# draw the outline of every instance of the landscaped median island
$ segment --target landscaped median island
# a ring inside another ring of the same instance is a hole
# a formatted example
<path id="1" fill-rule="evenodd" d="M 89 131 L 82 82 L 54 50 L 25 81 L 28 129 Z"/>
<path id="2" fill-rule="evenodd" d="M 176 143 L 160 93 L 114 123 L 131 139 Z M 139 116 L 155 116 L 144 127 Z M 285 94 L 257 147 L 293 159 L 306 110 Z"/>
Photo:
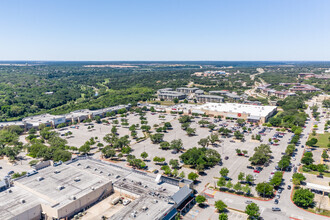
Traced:
<path id="1" fill-rule="evenodd" d="M 315 196 L 315 194 L 308 189 L 305 189 L 299 185 L 294 185 L 291 195 L 292 202 L 297 206 L 307 211 L 321 215 L 330 217 L 330 212 L 329 210 L 321 209 L 317 203 L 316 203 L 314 198 Z"/>

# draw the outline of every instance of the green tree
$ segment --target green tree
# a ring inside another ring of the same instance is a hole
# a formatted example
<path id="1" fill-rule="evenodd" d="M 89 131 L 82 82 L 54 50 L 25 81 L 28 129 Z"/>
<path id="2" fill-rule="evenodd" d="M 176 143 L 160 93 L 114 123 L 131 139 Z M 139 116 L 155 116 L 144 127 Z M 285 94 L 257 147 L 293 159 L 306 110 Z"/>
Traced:
<path id="1" fill-rule="evenodd" d="M 224 187 L 226 184 L 226 179 L 224 177 L 220 177 L 217 183 L 218 186 L 220 187 Z"/>
<path id="2" fill-rule="evenodd" d="M 209 143 L 209 139 L 207 138 L 203 138 L 199 140 L 198 144 L 202 146 L 203 147 L 207 147 Z"/>
<path id="3" fill-rule="evenodd" d="M 249 162 L 250 160 L 252 164 L 258 165 L 262 165 L 269 161 L 271 156 L 272 151 L 270 149 L 269 145 L 263 144 L 262 144 L 254 149 L 255 152 L 253 156 L 249 158 Z"/>
<path id="4" fill-rule="evenodd" d="M 237 182 L 233 187 L 234 190 L 236 191 L 240 191 L 242 188 L 241 183 Z"/>
<path id="5" fill-rule="evenodd" d="M 292 177 L 292 180 L 295 185 L 300 185 L 302 181 L 305 181 L 306 179 L 306 178 L 303 174 L 299 173 L 294 173 Z"/>
<path id="6" fill-rule="evenodd" d="M 314 193 L 311 192 L 307 189 L 297 189 L 294 194 L 293 199 L 292 199 L 295 204 L 300 207 L 305 207 L 303 208 L 311 207 L 314 203 Z"/>
<path id="7" fill-rule="evenodd" d="M 197 195 L 195 199 L 197 203 L 201 206 L 206 200 L 206 198 L 205 197 L 201 195 Z"/>
<path id="8" fill-rule="evenodd" d="M 255 188 L 259 195 L 263 196 L 264 197 L 269 197 L 273 195 L 273 191 L 274 189 L 272 185 L 266 182 L 261 182 L 263 183 L 258 183 L 256 187 L 257 188 Z"/>
<path id="9" fill-rule="evenodd" d="M 199 175 L 193 172 L 192 172 L 188 174 L 188 179 L 195 181 L 199 176 Z"/>
<path id="10" fill-rule="evenodd" d="M 172 140 L 171 143 L 171 149 L 178 151 L 181 151 L 183 148 L 183 144 L 181 139 L 174 139 L 176 140 Z"/>
<path id="11" fill-rule="evenodd" d="M 187 135 L 190 136 L 194 136 L 196 132 L 196 129 L 188 127 L 186 130 Z"/>
<path id="12" fill-rule="evenodd" d="M 219 172 L 222 177 L 226 177 L 229 173 L 229 172 L 228 168 L 224 167 L 219 171 Z"/>
<path id="13" fill-rule="evenodd" d="M 90 151 L 91 150 L 90 145 L 85 143 L 86 144 L 82 145 L 79 149 L 79 153 L 80 152 L 84 154 L 88 154 Z"/>
<path id="14" fill-rule="evenodd" d="M 185 174 L 183 170 L 179 175 L 180 178 L 185 178 Z"/>
<path id="15" fill-rule="evenodd" d="M 238 180 L 240 181 L 244 181 L 245 173 L 241 172 L 240 172 L 238 176 Z"/>
<path id="16" fill-rule="evenodd" d="M 226 187 L 230 190 L 233 186 L 232 182 L 230 181 L 228 181 L 226 185 Z"/>
<path id="17" fill-rule="evenodd" d="M 225 210 L 227 206 L 222 200 L 219 200 L 215 202 L 215 208 L 219 211 L 217 212 L 221 212 L 225 211 Z"/>
<path id="18" fill-rule="evenodd" d="M 249 174 L 247 175 L 246 176 L 246 181 L 249 183 L 253 183 L 254 179 L 253 175 Z"/>
<path id="19" fill-rule="evenodd" d="M 323 160 L 327 160 L 329 157 L 329 156 L 326 150 L 323 150 L 322 156 Z"/>
<path id="20" fill-rule="evenodd" d="M 171 159 L 169 163 L 172 167 L 172 169 L 177 168 L 179 167 L 179 163 L 177 159 Z"/>
<path id="21" fill-rule="evenodd" d="M 225 213 L 220 213 L 219 216 L 219 220 L 228 220 L 228 215 Z"/>
<path id="22" fill-rule="evenodd" d="M 170 148 L 170 143 L 166 141 L 162 142 L 160 144 L 160 149 L 165 150 L 171 149 Z"/>
<path id="23" fill-rule="evenodd" d="M 144 161 L 148 156 L 148 153 L 146 152 L 142 152 L 140 156 L 143 158 Z"/>
<path id="24" fill-rule="evenodd" d="M 252 203 L 248 205 L 247 204 L 245 211 L 245 212 L 249 217 L 249 219 L 258 219 L 260 215 L 259 210 L 259 208 L 257 204 L 253 203 Z"/>
<path id="25" fill-rule="evenodd" d="M 164 135 L 165 134 L 157 133 L 153 135 L 150 135 L 150 140 L 151 138 L 152 143 L 157 144 L 162 142 L 163 140 Z"/>

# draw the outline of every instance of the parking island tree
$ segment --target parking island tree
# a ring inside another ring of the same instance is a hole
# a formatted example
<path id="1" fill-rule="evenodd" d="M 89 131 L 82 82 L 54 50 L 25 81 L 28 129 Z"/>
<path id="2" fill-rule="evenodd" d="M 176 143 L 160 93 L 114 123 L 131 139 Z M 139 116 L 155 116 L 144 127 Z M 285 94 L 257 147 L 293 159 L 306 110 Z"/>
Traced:
<path id="1" fill-rule="evenodd" d="M 172 140 L 171 143 L 170 148 L 177 151 L 178 152 L 182 150 L 183 148 L 183 144 L 181 139 L 174 139 L 176 140 Z"/>
<path id="2" fill-rule="evenodd" d="M 305 208 L 310 207 L 314 204 L 314 193 L 313 193 L 307 189 L 299 189 L 297 190 L 296 190 L 293 197 L 293 201 L 297 206 Z"/>
<path id="3" fill-rule="evenodd" d="M 218 134 L 211 134 L 208 138 L 211 144 L 214 145 L 218 140 L 219 142 L 219 138 Z"/>
<path id="4" fill-rule="evenodd" d="M 250 203 L 252 204 L 248 204 L 245 209 L 245 213 L 249 216 L 249 219 L 258 219 L 260 215 L 259 209 L 260 210 L 257 204 L 255 203 Z"/>
<path id="5" fill-rule="evenodd" d="M 183 170 L 179 175 L 179 177 L 183 179 L 184 177 L 185 179 L 185 174 Z"/>
<path id="6" fill-rule="evenodd" d="M 219 216 L 219 220 L 228 220 L 228 215 L 225 213 L 220 213 Z"/>
<path id="7" fill-rule="evenodd" d="M 196 133 L 196 129 L 194 128 L 188 127 L 186 130 L 187 135 L 190 136 L 194 136 Z"/>
<path id="8" fill-rule="evenodd" d="M 160 149 L 165 150 L 171 149 L 170 148 L 170 143 L 166 141 L 162 142 L 160 144 Z"/>
<path id="9" fill-rule="evenodd" d="M 242 191 L 247 195 L 249 195 L 251 192 L 251 188 L 247 185 L 246 185 L 242 187 Z"/>
<path id="10" fill-rule="evenodd" d="M 266 182 L 261 182 L 263 183 L 258 183 L 255 189 L 256 189 L 257 193 L 262 196 L 265 197 L 269 197 L 273 195 L 273 193 L 274 187 L 270 184 Z"/>
<path id="11" fill-rule="evenodd" d="M 226 179 L 224 177 L 220 177 L 218 181 L 217 180 L 217 185 L 220 187 L 225 187 L 226 185 Z"/>
<path id="12" fill-rule="evenodd" d="M 254 182 L 254 178 L 252 174 L 248 174 L 248 176 L 247 174 L 245 179 L 247 183 L 252 184 Z"/>
<path id="13" fill-rule="evenodd" d="M 273 178 L 270 180 L 270 184 L 274 186 L 275 187 L 279 187 L 281 183 L 282 183 L 283 173 L 278 171 L 279 172 L 275 172 Z"/>
<path id="14" fill-rule="evenodd" d="M 203 204 L 206 200 L 206 198 L 205 197 L 201 195 L 197 195 L 195 199 L 196 201 L 199 205 L 200 206 L 204 205 Z"/>
<path id="15" fill-rule="evenodd" d="M 179 161 L 176 159 L 171 159 L 169 163 L 172 167 L 172 169 L 178 168 L 179 166 Z"/>
<path id="16" fill-rule="evenodd" d="M 211 123 L 208 125 L 208 127 L 212 132 L 216 127 L 216 125 Z"/>
<path id="17" fill-rule="evenodd" d="M 311 147 L 314 146 L 315 146 L 315 144 L 319 141 L 315 138 L 312 138 L 306 142 L 306 145 Z"/>
<path id="18" fill-rule="evenodd" d="M 228 189 L 229 191 L 233 186 L 233 185 L 231 181 L 229 180 L 226 185 L 226 186 Z"/>
<path id="19" fill-rule="evenodd" d="M 292 180 L 293 184 L 298 185 L 302 184 L 301 183 L 301 182 L 306 180 L 306 177 L 301 173 L 294 173 L 292 177 Z"/>
<path id="20" fill-rule="evenodd" d="M 240 182 L 237 182 L 233 187 L 234 190 L 237 191 L 241 191 L 242 190 L 242 186 Z"/>
<path id="21" fill-rule="evenodd" d="M 201 120 L 197 122 L 199 123 L 198 124 L 202 126 L 200 127 L 205 127 L 205 125 L 209 124 L 209 121 L 205 120 Z"/>
<path id="22" fill-rule="evenodd" d="M 146 152 L 142 152 L 140 156 L 142 157 L 140 158 L 143 158 L 144 161 L 148 156 L 148 153 Z"/>
<path id="23" fill-rule="evenodd" d="M 227 177 L 227 176 L 229 173 L 229 169 L 225 167 L 223 167 L 219 172 L 222 177 Z"/>
<path id="24" fill-rule="evenodd" d="M 196 181 L 199 176 L 198 174 L 194 172 L 190 172 L 188 175 L 188 179 L 193 180 L 191 181 Z"/>
<path id="25" fill-rule="evenodd" d="M 157 144 L 161 143 L 163 140 L 164 134 L 160 133 L 155 133 L 157 134 L 150 135 L 150 140 L 153 142 L 151 143 Z"/>
<path id="26" fill-rule="evenodd" d="M 204 147 L 204 148 L 208 146 L 209 142 L 209 139 L 207 138 L 204 138 L 200 139 L 198 143 L 200 146 Z"/>
<path id="27" fill-rule="evenodd" d="M 227 206 L 222 200 L 217 200 L 219 201 L 216 201 L 214 205 L 218 212 L 220 212 L 220 213 L 225 211 L 225 210 Z"/>
<path id="28" fill-rule="evenodd" d="M 243 180 L 244 182 L 245 177 L 244 179 L 245 175 L 245 173 L 241 172 L 240 172 L 238 176 L 238 180 L 242 182 Z"/>
<path id="29" fill-rule="evenodd" d="M 270 160 L 272 151 L 270 150 L 270 146 L 265 144 L 261 144 L 261 145 L 255 148 L 254 150 L 255 152 L 253 156 L 249 158 L 249 162 L 250 160 L 253 165 L 263 165 Z"/>
<path id="30" fill-rule="evenodd" d="M 330 157 L 329 156 L 327 152 L 327 150 L 323 150 L 321 157 L 324 159 L 322 160 L 326 160 Z"/>

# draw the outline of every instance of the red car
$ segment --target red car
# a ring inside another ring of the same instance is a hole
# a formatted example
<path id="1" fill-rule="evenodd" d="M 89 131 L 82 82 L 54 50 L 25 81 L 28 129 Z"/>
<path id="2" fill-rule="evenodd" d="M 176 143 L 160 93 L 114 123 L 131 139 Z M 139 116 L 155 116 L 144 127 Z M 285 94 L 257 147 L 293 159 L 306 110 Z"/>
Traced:
<path id="1" fill-rule="evenodd" d="M 260 171 L 258 170 L 254 170 L 254 173 L 260 173 Z"/>

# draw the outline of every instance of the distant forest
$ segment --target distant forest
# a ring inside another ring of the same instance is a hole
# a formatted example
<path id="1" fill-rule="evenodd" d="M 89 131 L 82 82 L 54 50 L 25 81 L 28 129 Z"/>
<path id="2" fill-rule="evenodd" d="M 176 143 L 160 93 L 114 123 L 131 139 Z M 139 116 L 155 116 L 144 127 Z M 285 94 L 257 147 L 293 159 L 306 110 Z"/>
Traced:
<path id="1" fill-rule="evenodd" d="M 299 71 L 322 67 L 330 68 L 330 63 L 299 63 L 294 67 L 285 62 L 217 62 L 213 61 L 197 62 L 36 62 L 7 62 L 1 61 L 0 66 L 0 121 L 19 120 L 26 116 L 44 113 L 60 114 L 83 108 L 97 109 L 120 104 L 126 104 L 130 103 L 134 105 L 139 101 L 143 101 L 153 99 L 157 89 L 168 87 L 175 88 L 185 86 L 190 82 L 200 86 L 205 91 L 225 89 L 241 94 L 255 83 L 250 79 L 250 74 L 257 74 L 256 67 L 262 67 L 280 74 L 285 73 L 285 69 L 291 68 L 290 73 L 283 77 L 277 77 L 266 73 L 262 76 L 266 81 L 287 79 L 291 82 Z M 229 76 L 199 77 L 191 75 L 195 72 L 218 69 L 231 73 Z M 128 65 L 137 66 L 132 68 L 90 67 L 84 65 Z"/>

